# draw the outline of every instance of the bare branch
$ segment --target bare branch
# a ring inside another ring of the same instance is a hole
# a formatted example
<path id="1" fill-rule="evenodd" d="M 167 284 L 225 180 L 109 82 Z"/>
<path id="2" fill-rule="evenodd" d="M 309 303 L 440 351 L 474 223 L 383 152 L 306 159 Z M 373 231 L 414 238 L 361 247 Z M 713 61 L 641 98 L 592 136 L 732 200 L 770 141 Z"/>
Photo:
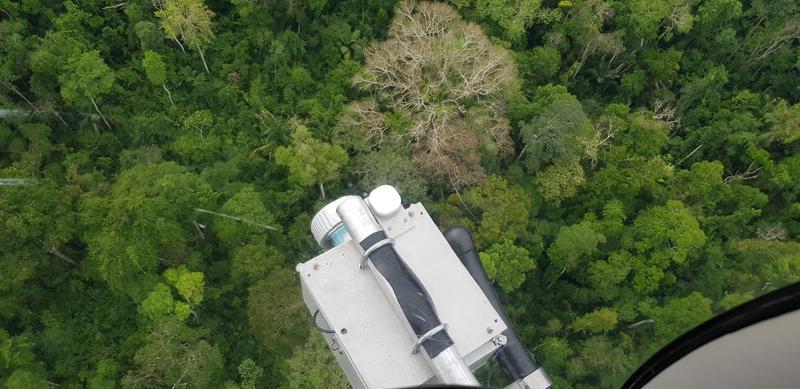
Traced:
<path id="1" fill-rule="evenodd" d="M 386 41 L 367 47 L 365 54 L 365 71 L 354 78 L 354 84 L 363 90 L 371 92 L 374 97 L 373 105 L 353 105 L 339 125 L 345 128 L 360 128 L 375 148 L 388 140 L 383 116 L 376 108 L 378 103 L 410 118 L 412 123 L 407 133 L 408 139 L 393 138 L 399 142 L 410 141 L 418 164 L 422 169 L 457 188 L 481 179 L 483 175 L 477 151 L 482 148 L 496 151 L 500 155 L 509 155 L 513 147 L 508 133 L 510 126 L 504 114 L 505 108 L 499 94 L 517 80 L 513 62 L 505 50 L 492 45 L 478 26 L 461 21 L 457 12 L 448 4 L 425 2 L 417 3 L 406 1 L 398 5 Z"/>
<path id="2" fill-rule="evenodd" d="M 628 329 L 633 329 L 638 327 L 642 325 L 654 323 L 656 321 L 653 319 L 645 319 L 629 325 L 625 328 Z"/>
<path id="3" fill-rule="evenodd" d="M 115 9 L 127 6 L 127 2 L 123 2 L 121 3 L 120 3 L 113 5 L 102 7 L 103 10 L 114 9 Z"/>
<path id="4" fill-rule="evenodd" d="M 758 178 L 758 172 L 763 168 L 761 167 L 753 169 L 753 162 L 748 167 L 746 171 L 730 175 L 724 178 L 723 182 L 728 184 L 733 183 L 739 181 L 746 181 L 753 180 Z"/>

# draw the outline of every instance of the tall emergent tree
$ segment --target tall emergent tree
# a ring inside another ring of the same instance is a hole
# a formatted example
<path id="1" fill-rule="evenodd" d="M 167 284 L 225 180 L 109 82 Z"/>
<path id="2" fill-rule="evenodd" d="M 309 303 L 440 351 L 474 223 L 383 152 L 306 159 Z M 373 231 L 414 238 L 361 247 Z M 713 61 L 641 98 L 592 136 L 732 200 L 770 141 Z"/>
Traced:
<path id="1" fill-rule="evenodd" d="M 451 6 L 441 3 L 404 1 L 398 6 L 386 40 L 367 49 L 365 70 L 355 80 L 356 85 L 372 94 L 379 105 L 385 106 L 395 114 L 408 119 L 411 124 L 393 136 L 383 136 L 385 131 L 371 112 L 365 111 L 363 117 L 363 127 L 367 134 L 398 144 L 411 143 L 416 163 L 429 178 L 457 188 L 480 181 L 485 177 L 481 164 L 481 156 L 495 157 L 508 155 L 511 150 L 508 121 L 505 117 L 504 94 L 518 86 L 516 70 L 506 50 L 493 45 L 476 25 L 464 22 Z"/>
<path id="2" fill-rule="evenodd" d="M 214 36 L 212 28 L 212 18 L 214 14 L 203 4 L 202 0 L 164 0 L 162 8 L 156 11 L 156 16 L 161 19 L 161 25 L 167 35 L 176 41 L 181 40 L 195 47 L 201 58 L 205 70 L 208 74 L 209 70 L 201 45 L 209 42 Z"/>

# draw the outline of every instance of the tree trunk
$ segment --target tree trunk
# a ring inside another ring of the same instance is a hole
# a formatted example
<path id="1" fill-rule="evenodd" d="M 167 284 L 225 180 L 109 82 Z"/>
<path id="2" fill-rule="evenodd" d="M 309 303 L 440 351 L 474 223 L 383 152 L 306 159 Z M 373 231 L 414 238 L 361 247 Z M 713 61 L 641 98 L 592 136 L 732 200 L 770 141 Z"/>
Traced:
<path id="1" fill-rule="evenodd" d="M 549 290 L 560 278 L 566 271 L 567 269 L 565 266 L 558 275 L 551 283 L 547 285 L 546 290 Z"/>
<path id="2" fill-rule="evenodd" d="M 91 96 L 90 99 L 95 109 L 101 117 L 103 121 L 109 130 L 113 129 L 112 128 L 106 119 L 104 115 L 99 109 L 95 101 Z"/>
<path id="3" fill-rule="evenodd" d="M 655 320 L 653 319 L 644 319 L 632 324 L 627 326 L 626 328 L 628 329 L 632 329 L 640 326 L 645 324 L 649 324 L 655 322 Z"/>
<path id="4" fill-rule="evenodd" d="M 210 72 L 205 59 L 204 56 L 203 52 L 199 45 L 197 47 L 199 53 L 206 73 L 210 73 Z"/>
<path id="5" fill-rule="evenodd" d="M 515 161 L 515 162 L 519 162 L 526 150 L 528 146 L 529 145 L 525 144 L 517 157 Z"/>
<path id="6" fill-rule="evenodd" d="M 166 86 L 165 83 L 162 83 L 162 85 L 163 89 L 167 92 L 169 100 L 173 106 L 175 105 L 173 100 L 171 96 L 171 92 L 169 90 Z"/>
<path id="7" fill-rule="evenodd" d="M 192 38 L 195 44 L 195 46 L 199 53 L 206 72 L 206 73 L 210 73 L 210 72 L 205 59 L 204 54 L 202 50 L 194 32 L 192 32 Z"/>
<path id="8" fill-rule="evenodd" d="M 186 52 L 184 47 L 176 37 L 171 38 L 178 44 L 183 53 L 185 53 Z"/>
<path id="9" fill-rule="evenodd" d="M 732 56 L 736 54 L 743 46 L 745 42 L 749 39 L 751 35 L 760 25 L 766 18 L 766 16 L 762 16 L 749 30 L 745 37 L 738 43 L 736 48 L 729 56 L 728 54 L 728 59 L 732 58 Z"/>
<path id="10" fill-rule="evenodd" d="M 6 82 L 6 86 L 23 99 L 34 111 L 35 112 L 39 112 L 39 108 L 36 106 L 23 95 L 14 85 L 9 82 Z"/>
<path id="11" fill-rule="evenodd" d="M 76 266 L 77 264 L 73 259 L 60 251 L 57 247 L 54 246 L 50 249 L 49 254 L 53 255 L 61 259 L 71 265 Z"/>
<path id="12" fill-rule="evenodd" d="M 324 185 L 322 183 L 318 183 L 318 186 L 320 191 L 321 197 L 323 200 L 326 199 L 325 191 L 324 189 Z"/>

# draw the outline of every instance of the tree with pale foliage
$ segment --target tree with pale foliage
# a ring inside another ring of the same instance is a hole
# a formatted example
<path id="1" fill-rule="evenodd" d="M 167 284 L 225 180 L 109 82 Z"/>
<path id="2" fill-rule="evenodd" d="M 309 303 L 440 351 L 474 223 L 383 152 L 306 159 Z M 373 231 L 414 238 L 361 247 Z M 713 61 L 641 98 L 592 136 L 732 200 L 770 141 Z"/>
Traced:
<path id="1" fill-rule="evenodd" d="M 417 164 L 426 175 L 444 184 L 458 188 L 481 181 L 485 176 L 481 164 L 482 153 L 489 157 L 506 156 L 511 150 L 511 142 L 508 134 L 509 124 L 505 116 L 504 95 L 518 86 L 515 67 L 506 50 L 492 45 L 478 26 L 464 22 L 451 6 L 441 3 L 403 1 L 397 7 L 386 41 L 370 46 L 365 53 L 365 70 L 355 78 L 355 84 L 372 95 L 379 104 L 410 119 L 410 125 L 405 134 L 395 137 L 382 137 L 380 123 L 373 127 L 371 142 L 380 148 L 381 142 L 410 143 Z M 363 118 L 375 118 L 374 114 Z"/>
<path id="2" fill-rule="evenodd" d="M 544 24 L 560 18 L 560 10 L 554 9 L 548 7 L 542 8 L 541 6 L 542 0 L 473 0 L 469 2 L 477 10 L 477 14 L 494 22 L 502 29 L 504 37 L 513 43 L 525 43 L 526 31 L 535 24 Z"/>
<path id="3" fill-rule="evenodd" d="M 561 201 L 568 199 L 574 196 L 585 182 L 585 178 L 583 169 L 578 161 L 573 162 L 561 165 L 552 165 L 537 174 L 534 180 L 540 192 L 545 199 L 559 205 Z"/>
<path id="4" fill-rule="evenodd" d="M 161 19 L 161 25 L 167 35 L 178 43 L 179 38 L 186 43 L 195 47 L 201 58 L 205 70 L 208 74 L 209 70 L 201 45 L 210 42 L 214 35 L 213 30 L 212 17 L 215 15 L 203 4 L 202 0 L 164 0 L 162 8 L 156 11 L 156 16 Z"/>
<path id="5" fill-rule="evenodd" d="M 222 372 L 223 362 L 222 356 L 217 346 L 210 344 L 205 338 L 206 331 L 191 328 L 180 322 L 172 319 L 165 319 L 154 322 L 142 345 L 137 351 L 133 358 L 138 367 L 122 379 L 122 387 L 129 387 L 139 383 L 149 384 L 153 386 L 179 387 L 186 386 L 205 387 L 212 386 L 219 378 Z"/>

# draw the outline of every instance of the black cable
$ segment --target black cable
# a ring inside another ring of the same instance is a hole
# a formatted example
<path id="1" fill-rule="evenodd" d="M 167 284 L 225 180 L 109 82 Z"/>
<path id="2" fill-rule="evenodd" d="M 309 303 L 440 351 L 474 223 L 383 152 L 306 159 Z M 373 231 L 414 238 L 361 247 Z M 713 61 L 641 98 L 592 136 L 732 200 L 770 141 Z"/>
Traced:
<path id="1" fill-rule="evenodd" d="M 536 371 L 539 367 L 533 357 L 524 346 L 511 326 L 511 322 L 504 311 L 497 295 L 492 286 L 486 274 L 474 245 L 471 235 L 466 229 L 459 227 L 449 229 L 444 235 L 452 249 L 483 292 L 487 299 L 507 326 L 507 329 L 502 333 L 507 337 L 506 344 L 496 351 L 495 356 L 505 374 L 513 381 L 521 380 Z"/>
<path id="2" fill-rule="evenodd" d="M 317 315 L 319 314 L 320 310 L 318 309 L 314 312 L 313 317 L 313 323 L 315 328 L 324 333 L 335 333 L 335 331 L 330 329 L 324 329 L 319 326 L 317 320 Z"/>

